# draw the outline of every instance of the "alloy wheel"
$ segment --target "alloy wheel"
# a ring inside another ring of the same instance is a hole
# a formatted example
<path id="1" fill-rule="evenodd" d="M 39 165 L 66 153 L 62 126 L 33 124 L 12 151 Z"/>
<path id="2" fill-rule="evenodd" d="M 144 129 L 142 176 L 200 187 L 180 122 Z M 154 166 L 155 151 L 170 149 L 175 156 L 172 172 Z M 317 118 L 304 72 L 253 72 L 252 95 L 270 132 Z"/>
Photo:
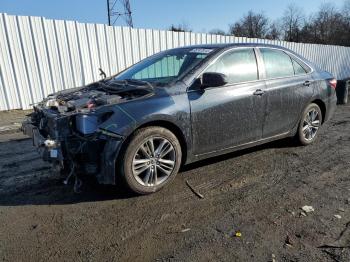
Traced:
<path id="1" fill-rule="evenodd" d="M 172 173 L 175 167 L 176 161 L 176 153 L 173 145 L 166 138 L 160 137 L 150 137 L 140 145 L 135 154 L 133 158 L 132 167 L 132 172 L 134 177 L 139 184 L 150 187 L 159 185 L 166 181 Z"/>
<path id="2" fill-rule="evenodd" d="M 320 121 L 320 115 L 318 111 L 313 108 L 314 109 L 309 110 L 305 116 L 303 123 L 303 126 L 302 130 L 304 138 L 308 141 L 309 141 L 313 140 L 316 135 L 321 124 Z"/>

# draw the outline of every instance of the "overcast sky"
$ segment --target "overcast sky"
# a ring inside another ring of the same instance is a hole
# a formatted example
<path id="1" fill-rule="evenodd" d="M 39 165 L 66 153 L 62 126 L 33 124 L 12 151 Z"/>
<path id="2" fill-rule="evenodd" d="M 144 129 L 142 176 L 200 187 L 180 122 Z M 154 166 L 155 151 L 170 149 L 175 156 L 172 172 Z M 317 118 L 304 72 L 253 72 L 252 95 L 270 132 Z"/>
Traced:
<path id="1" fill-rule="evenodd" d="M 145 28 L 166 29 L 172 24 L 185 23 L 195 32 L 207 32 L 214 28 L 218 28 L 227 31 L 228 29 L 228 24 L 232 23 L 238 19 L 250 9 L 258 12 L 262 11 L 272 20 L 281 16 L 284 10 L 289 3 L 294 3 L 301 7 L 306 14 L 317 10 L 319 6 L 328 1 L 320 0 L 297 0 L 293 1 L 273 0 L 245 0 L 241 1 L 225 0 L 174 0 L 170 1 L 164 0 L 130 0 L 132 10 L 133 14 L 134 26 L 140 28 Z M 22 15 L 43 16 L 47 18 L 71 20 L 76 20 L 81 22 L 102 23 L 107 23 L 107 13 L 106 0 L 0 0 L 0 12 L 15 15 Z M 343 5 L 343 0 L 333 0 L 332 3 L 339 7 Z M 118 19 L 117 25 L 124 25 L 122 20 Z"/>

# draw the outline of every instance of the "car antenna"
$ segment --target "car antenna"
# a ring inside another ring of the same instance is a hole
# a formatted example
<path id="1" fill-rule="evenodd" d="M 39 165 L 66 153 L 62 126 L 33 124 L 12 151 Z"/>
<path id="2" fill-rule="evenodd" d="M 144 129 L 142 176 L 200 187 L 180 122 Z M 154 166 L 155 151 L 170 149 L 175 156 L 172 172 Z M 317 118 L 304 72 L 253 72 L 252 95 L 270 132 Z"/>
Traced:
<path id="1" fill-rule="evenodd" d="M 104 80 L 105 78 L 106 80 L 107 75 L 106 74 L 102 69 L 103 68 L 99 68 L 100 76 L 102 76 Z"/>

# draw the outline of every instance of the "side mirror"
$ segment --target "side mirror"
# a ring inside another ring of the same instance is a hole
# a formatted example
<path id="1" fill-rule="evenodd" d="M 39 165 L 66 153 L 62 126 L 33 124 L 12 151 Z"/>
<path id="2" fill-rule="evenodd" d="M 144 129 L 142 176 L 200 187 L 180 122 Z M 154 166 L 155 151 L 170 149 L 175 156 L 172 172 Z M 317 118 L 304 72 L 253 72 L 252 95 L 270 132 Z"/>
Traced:
<path id="1" fill-rule="evenodd" d="M 207 72 L 202 75 L 202 82 L 201 84 L 202 88 L 213 87 L 217 87 L 225 85 L 228 82 L 227 79 L 226 75 L 224 74 L 212 72 Z"/>

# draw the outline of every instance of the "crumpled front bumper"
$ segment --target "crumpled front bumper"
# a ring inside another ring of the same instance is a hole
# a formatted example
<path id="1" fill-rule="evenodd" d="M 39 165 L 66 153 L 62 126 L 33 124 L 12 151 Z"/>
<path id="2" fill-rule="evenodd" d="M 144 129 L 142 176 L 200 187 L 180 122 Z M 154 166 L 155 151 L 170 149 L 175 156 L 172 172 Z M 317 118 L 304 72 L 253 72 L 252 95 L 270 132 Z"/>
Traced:
<path id="1" fill-rule="evenodd" d="M 73 161 L 74 156 L 68 156 L 67 150 L 64 147 L 63 143 L 43 136 L 40 132 L 39 128 L 32 123 L 30 117 L 22 123 L 22 132 L 33 140 L 33 146 L 37 149 L 43 160 L 51 163 L 62 168 L 64 167 L 65 163 Z M 116 184 L 116 164 L 121 147 L 124 140 L 123 137 L 108 135 L 108 133 L 101 134 L 101 139 L 105 140 L 105 143 L 99 159 L 95 159 L 99 166 L 99 171 L 95 175 L 99 184 Z M 86 163 L 82 162 L 75 166 L 83 167 Z M 95 150 L 92 146 L 89 150 Z M 84 175 L 84 173 L 80 171 L 80 175 Z"/>
<path id="2" fill-rule="evenodd" d="M 33 145 L 36 148 L 43 159 L 43 160 L 51 162 L 59 162 L 63 161 L 63 156 L 62 151 L 60 148 L 60 143 L 57 141 L 46 138 L 41 134 L 39 129 L 37 126 L 33 125 L 30 119 L 31 118 L 27 118 L 22 124 L 22 125 L 21 129 L 24 134 L 28 136 L 32 139 Z"/>

